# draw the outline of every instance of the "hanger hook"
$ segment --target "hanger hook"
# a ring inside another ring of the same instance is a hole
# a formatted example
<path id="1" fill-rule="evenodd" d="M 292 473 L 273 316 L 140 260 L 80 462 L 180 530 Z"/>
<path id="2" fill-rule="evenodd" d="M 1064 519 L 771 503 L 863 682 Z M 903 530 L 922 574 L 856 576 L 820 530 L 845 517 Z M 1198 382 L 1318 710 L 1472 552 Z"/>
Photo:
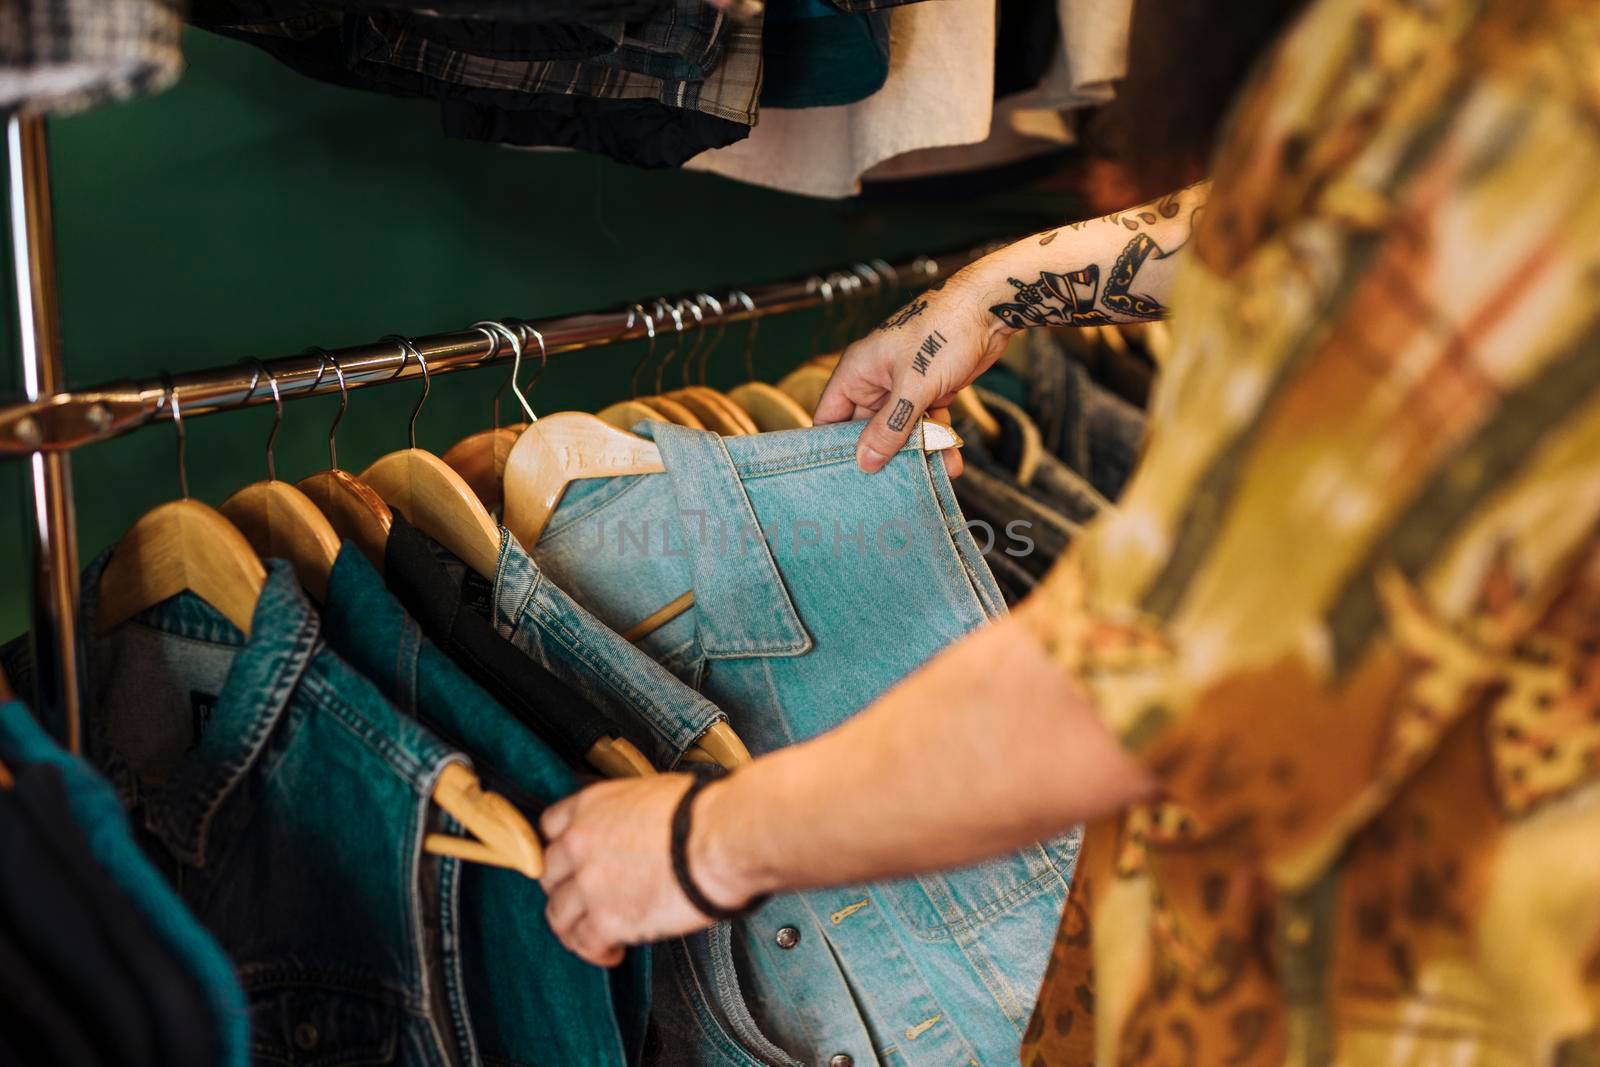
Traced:
<path id="1" fill-rule="evenodd" d="M 495 350 L 498 350 L 498 339 L 503 338 L 510 344 L 513 354 L 513 363 L 510 376 L 507 383 L 513 391 L 531 422 L 534 418 L 531 408 L 517 381 L 519 376 L 524 344 L 520 334 L 523 328 L 531 329 L 522 323 L 518 323 L 519 329 L 515 332 L 502 321 L 482 320 L 474 323 L 474 327 L 491 334 L 495 344 Z M 503 386 L 496 394 L 495 403 L 495 425 L 498 429 L 498 403 L 500 394 L 505 390 Z"/>
<path id="2" fill-rule="evenodd" d="M 698 383 L 703 386 L 707 384 L 712 358 L 718 351 L 726 331 L 725 309 L 723 303 L 708 293 L 700 293 L 697 298 L 710 306 L 715 316 L 715 331 L 699 359 Z"/>
<path id="3" fill-rule="evenodd" d="M 485 358 L 486 362 L 494 359 L 498 354 L 500 346 L 500 335 L 494 328 L 490 320 L 481 320 L 473 323 L 471 327 L 484 335 L 488 341 L 490 346 Z M 493 395 L 491 403 L 492 419 L 492 428 L 498 430 L 500 423 L 499 411 L 501 400 L 516 371 L 516 364 L 514 361 L 511 377 L 502 382 Z"/>
<path id="4" fill-rule="evenodd" d="M 653 316 L 647 313 L 641 303 L 633 303 L 630 307 L 624 333 L 633 328 L 637 316 L 643 319 L 647 337 L 647 342 L 644 354 L 635 366 L 629 377 L 630 399 L 638 398 L 640 391 L 638 379 L 641 372 L 650 361 L 654 353 L 657 335 Z"/>
<path id="5" fill-rule="evenodd" d="M 679 301 L 679 306 L 688 308 L 695 316 L 695 332 L 688 351 L 682 358 L 680 365 L 682 369 L 680 376 L 682 385 L 686 387 L 692 383 L 692 374 L 693 368 L 705 350 L 708 337 L 704 310 L 701 303 L 701 298 L 710 299 L 707 294 L 697 293 L 692 300 L 686 298 Z"/>
<path id="6" fill-rule="evenodd" d="M 548 353 L 545 341 L 540 331 L 527 323 L 519 323 L 519 333 L 523 330 L 532 335 L 539 348 L 541 360 L 540 367 L 537 373 L 529 384 L 529 392 L 541 380 L 547 368 L 548 360 Z M 515 366 L 520 364 L 522 344 L 514 345 L 515 356 L 513 377 L 511 382 L 513 392 L 521 405 L 530 424 L 537 421 L 537 417 L 532 408 L 530 403 L 516 379 Z"/>
<path id="7" fill-rule="evenodd" d="M 403 371 L 407 356 L 415 358 L 421 369 L 423 380 L 423 390 L 410 416 L 408 431 L 409 448 L 416 449 L 416 426 L 418 418 L 431 390 L 431 378 L 429 370 L 420 350 L 412 341 L 399 335 L 389 334 L 380 340 L 397 344 L 402 352 L 402 363 L 396 373 L 396 377 Z"/>
<path id="8" fill-rule="evenodd" d="M 163 384 L 164 396 L 163 403 L 170 409 L 176 435 L 178 472 L 180 491 L 180 499 L 188 500 L 190 496 L 186 467 L 186 436 L 182 421 L 181 408 L 177 391 L 172 375 L 163 369 L 159 374 Z"/>
<path id="9" fill-rule="evenodd" d="M 806 290 L 808 295 L 820 291 L 823 301 L 823 322 L 820 329 L 811 331 L 808 340 L 808 359 L 817 357 L 816 344 L 818 333 L 825 331 L 832 318 L 832 306 L 834 295 L 833 287 L 827 279 L 814 275 L 807 280 Z"/>
<path id="10" fill-rule="evenodd" d="M 277 378 L 260 359 L 251 358 L 246 361 L 255 366 L 255 373 L 250 390 L 240 405 L 247 404 L 253 395 L 261 376 L 266 375 L 273 398 L 274 406 L 274 420 L 266 445 L 266 463 L 269 481 L 276 481 L 275 464 L 275 443 L 280 430 L 283 416 L 282 400 Z"/>
<path id="11" fill-rule="evenodd" d="M 328 432 L 329 469 L 335 471 L 339 469 L 336 446 L 336 433 L 348 407 L 348 386 L 338 359 L 325 349 L 318 346 L 311 346 L 305 350 L 305 354 L 316 354 L 321 362 L 316 381 L 313 385 L 313 391 L 319 385 L 326 367 L 330 364 L 334 370 L 339 387 L 340 397 L 338 409 Z"/>
<path id="12" fill-rule="evenodd" d="M 732 290 L 728 295 L 728 303 L 738 302 L 750 316 L 743 351 L 743 363 L 747 381 L 756 381 L 753 364 L 754 345 L 758 323 L 755 306 L 751 297 L 744 290 Z"/>
<path id="13" fill-rule="evenodd" d="M 674 322 L 674 346 L 657 366 L 655 374 L 655 389 L 658 394 L 663 391 L 663 373 L 682 349 L 684 336 L 685 326 L 681 303 L 677 302 L 667 302 L 663 298 L 660 302 Z"/>

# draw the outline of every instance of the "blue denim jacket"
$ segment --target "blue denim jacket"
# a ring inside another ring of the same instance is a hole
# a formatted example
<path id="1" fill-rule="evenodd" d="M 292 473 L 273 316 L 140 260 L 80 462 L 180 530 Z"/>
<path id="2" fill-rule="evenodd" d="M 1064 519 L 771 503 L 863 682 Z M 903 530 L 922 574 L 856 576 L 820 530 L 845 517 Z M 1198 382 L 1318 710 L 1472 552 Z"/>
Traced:
<path id="1" fill-rule="evenodd" d="M 560 945 L 544 919 L 546 897 L 539 883 L 510 870 L 467 863 L 461 873 L 457 904 L 465 974 L 465 997 L 480 1053 L 499 1067 L 545 1064 L 619 1065 L 637 1061 L 649 1008 L 649 949 L 632 950 L 624 964 L 609 972 L 583 962 Z M 508 796 L 535 822 L 542 807 L 576 790 L 579 780 L 555 753 L 428 642 L 362 554 L 347 541 L 332 571 L 322 618 L 329 644 L 382 689 L 395 705 L 471 756 L 484 786 Z"/>
<path id="2" fill-rule="evenodd" d="M 392 1063 L 415 1067 L 457 1067 L 478 1062 L 462 994 L 457 862 L 424 854 L 423 837 L 450 822 L 429 800 L 442 768 L 465 758 L 392 709 L 373 685 L 325 647 L 315 614 L 288 564 L 272 561 L 248 639 L 201 599 L 183 593 L 100 635 L 95 631 L 96 588 L 107 556 L 101 556 L 83 575 L 83 632 L 88 634 L 88 750 L 149 838 L 145 850 L 232 958 L 249 1005 L 252 1055 L 255 1062 L 288 1065 Z"/>
<path id="3" fill-rule="evenodd" d="M 921 432 L 878 475 L 862 475 L 853 463 L 859 424 L 729 438 L 662 424 L 647 424 L 661 449 L 665 474 L 574 483 L 533 552 L 543 571 L 613 629 L 625 630 L 689 589 L 695 607 L 642 640 L 640 646 L 714 699 L 753 751 L 763 752 L 818 735 L 846 720 L 953 640 L 1003 612 L 1002 598 L 957 508 L 943 462 L 920 451 Z M 742 983 L 761 1031 L 797 1059 L 811 1064 L 846 1054 L 857 1064 L 1013 1063 L 1047 961 L 1076 856 L 1078 835 L 1071 833 L 997 860 L 940 875 L 779 895 L 738 925 Z"/>

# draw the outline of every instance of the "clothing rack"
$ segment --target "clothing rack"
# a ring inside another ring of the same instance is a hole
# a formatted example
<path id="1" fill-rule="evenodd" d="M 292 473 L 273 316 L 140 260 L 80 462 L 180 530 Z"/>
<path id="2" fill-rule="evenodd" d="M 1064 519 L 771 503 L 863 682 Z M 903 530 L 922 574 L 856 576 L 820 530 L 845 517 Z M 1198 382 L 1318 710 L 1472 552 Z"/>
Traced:
<path id="1" fill-rule="evenodd" d="M 392 340 L 327 350 L 262 361 L 249 360 L 193 372 L 65 390 L 59 338 L 47 136 L 43 119 L 13 116 L 7 122 L 10 210 L 25 400 L 0 408 L 0 459 L 26 457 L 31 465 L 29 504 L 35 572 L 33 625 L 38 713 L 69 724 L 68 748 L 78 752 L 79 669 L 76 618 L 79 567 L 70 476 L 69 451 L 171 416 L 173 397 L 184 419 L 271 402 L 274 396 L 259 383 L 276 379 L 276 393 L 285 401 L 339 392 L 342 384 L 329 367 L 336 363 L 348 390 L 410 380 L 425 373 L 419 362 Z M 874 260 L 830 273 L 739 289 L 723 295 L 720 315 L 706 302 L 705 329 L 923 286 L 945 277 L 995 247 L 993 242 L 977 248 L 912 258 L 895 264 Z M 647 337 L 664 328 L 633 304 L 614 309 L 524 322 L 542 337 L 547 358 Z M 511 361 L 513 352 L 484 329 L 470 328 L 410 338 L 430 377 Z M 540 359 L 537 343 L 525 349 L 524 361 Z"/>

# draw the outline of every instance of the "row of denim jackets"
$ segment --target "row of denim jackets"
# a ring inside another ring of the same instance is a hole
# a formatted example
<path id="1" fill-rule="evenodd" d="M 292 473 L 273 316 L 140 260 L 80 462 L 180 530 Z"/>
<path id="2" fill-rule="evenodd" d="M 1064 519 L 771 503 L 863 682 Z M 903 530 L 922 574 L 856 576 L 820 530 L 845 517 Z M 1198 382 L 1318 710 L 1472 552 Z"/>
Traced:
<path id="1" fill-rule="evenodd" d="M 1078 842 L 1075 832 L 969 869 L 890 882 L 779 894 L 746 919 L 636 952 L 608 973 L 562 950 L 544 923 L 541 887 L 516 873 L 426 854 L 425 835 L 458 830 L 428 799 L 442 769 L 460 761 L 530 814 L 580 787 L 568 754 L 478 683 L 440 627 L 465 612 L 482 616 L 498 640 L 614 720 L 661 769 L 671 769 L 712 723 L 728 720 L 756 754 L 819 734 L 848 718 L 951 641 L 1006 610 L 1000 591 L 959 509 L 943 464 L 913 440 L 878 476 L 854 468 L 855 425 L 732 438 L 652 423 L 666 473 L 575 483 L 530 556 L 504 531 L 495 580 L 486 584 L 399 520 L 383 576 L 347 544 L 319 609 L 308 601 L 287 565 L 273 562 L 247 637 L 201 600 L 185 593 L 101 634 L 94 621 L 101 557 L 83 575 L 82 629 L 89 644 L 86 752 L 132 815 L 148 854 L 229 955 L 249 1009 L 249 1057 L 270 1064 L 832 1064 L 1012 1063 L 1068 888 Z M 696 606 L 634 647 L 616 633 L 689 589 Z"/>

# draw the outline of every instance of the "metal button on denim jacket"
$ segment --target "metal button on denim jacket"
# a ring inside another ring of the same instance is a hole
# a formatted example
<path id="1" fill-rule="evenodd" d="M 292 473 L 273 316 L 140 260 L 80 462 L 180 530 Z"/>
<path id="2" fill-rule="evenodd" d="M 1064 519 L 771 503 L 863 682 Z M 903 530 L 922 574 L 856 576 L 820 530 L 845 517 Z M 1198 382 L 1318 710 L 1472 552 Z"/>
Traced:
<path id="1" fill-rule="evenodd" d="M 544 1064 L 620 1065 L 636 1061 L 649 1009 L 649 948 L 631 950 L 623 965 L 608 971 L 585 963 L 560 945 L 544 919 L 546 897 L 539 883 L 510 870 L 468 863 L 462 868 L 456 905 L 460 922 L 466 1003 L 480 1053 L 498 1067 Z M 333 568 L 323 615 L 327 641 L 404 711 L 471 756 L 485 787 L 506 795 L 535 822 L 539 809 L 578 789 L 577 777 L 553 751 L 426 640 L 364 556 L 346 541 Z"/>
<path id="2" fill-rule="evenodd" d="M 287 563 L 271 562 L 248 638 L 193 594 L 180 594 L 89 641 L 87 745 L 145 832 L 148 853 L 233 960 L 249 1003 L 252 1059 L 264 1065 L 391 1063 L 414 1067 L 459 1067 L 476 1061 L 461 995 L 456 917 L 457 863 L 423 854 L 422 839 L 447 821 L 429 799 L 441 769 L 464 758 L 389 706 L 376 688 L 324 645 L 319 623 Z M 105 554 L 83 575 L 83 633 L 94 634 L 95 593 Z"/>
<path id="3" fill-rule="evenodd" d="M 859 424 L 729 438 L 662 424 L 646 425 L 661 447 L 665 474 L 574 483 L 533 552 L 544 572 L 609 626 L 623 631 L 691 588 L 695 607 L 642 640 L 641 646 L 715 700 L 753 751 L 764 752 L 817 735 L 843 722 L 946 645 L 1004 611 L 1000 594 L 956 505 L 943 462 L 920 451 L 920 434 L 877 475 L 862 475 L 853 462 Z M 1003 858 L 941 875 L 780 895 L 738 925 L 741 976 L 755 1019 L 771 1040 L 808 1064 L 847 1054 L 858 1064 L 1012 1063 L 1042 975 L 1076 856 L 1076 832 Z"/>

